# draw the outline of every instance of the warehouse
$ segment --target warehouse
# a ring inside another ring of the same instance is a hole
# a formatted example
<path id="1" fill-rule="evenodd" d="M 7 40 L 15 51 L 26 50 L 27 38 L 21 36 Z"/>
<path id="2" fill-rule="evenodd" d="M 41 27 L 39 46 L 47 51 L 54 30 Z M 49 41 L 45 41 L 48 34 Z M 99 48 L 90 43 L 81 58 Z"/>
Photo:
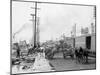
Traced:
<path id="1" fill-rule="evenodd" d="M 88 34 L 76 37 L 75 38 L 75 47 L 79 47 L 86 48 L 92 51 L 95 51 L 96 49 L 96 34 L 95 33 L 93 34 Z M 74 45 L 74 42 L 73 43 Z"/>

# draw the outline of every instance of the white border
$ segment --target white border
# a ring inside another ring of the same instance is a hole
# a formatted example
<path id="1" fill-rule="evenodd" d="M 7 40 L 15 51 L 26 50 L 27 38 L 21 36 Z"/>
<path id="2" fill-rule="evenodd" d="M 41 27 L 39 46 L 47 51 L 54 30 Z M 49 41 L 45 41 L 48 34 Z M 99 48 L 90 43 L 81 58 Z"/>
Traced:
<path id="1" fill-rule="evenodd" d="M 10 70 L 10 0 L 0 0 L 0 36 L 1 34 L 0 39 L 0 75 L 9 75 L 10 73 L 9 74 Z M 99 60 L 100 54 L 100 47 L 99 49 L 100 43 L 99 44 L 100 40 L 100 32 L 99 34 L 100 30 L 100 20 L 99 22 L 100 18 L 100 0 L 38 0 L 39 1 L 51 2 L 66 3 L 79 4 L 83 4 L 96 5 L 97 7 L 97 70 L 80 71 L 75 71 L 63 72 L 47 73 L 41 73 L 41 75 L 67 75 L 65 74 L 70 75 L 76 75 L 74 74 L 81 75 L 85 75 L 83 74 L 90 75 L 98 75 L 100 72 L 100 58 Z M 32 75 L 34 74 L 30 74 L 28 75 Z M 31 1 L 29 0 L 28 0 L 26 1 Z M 36 0 L 34 0 L 36 1 L 38 1 Z M 35 73 L 34 75 L 36 75 Z"/>

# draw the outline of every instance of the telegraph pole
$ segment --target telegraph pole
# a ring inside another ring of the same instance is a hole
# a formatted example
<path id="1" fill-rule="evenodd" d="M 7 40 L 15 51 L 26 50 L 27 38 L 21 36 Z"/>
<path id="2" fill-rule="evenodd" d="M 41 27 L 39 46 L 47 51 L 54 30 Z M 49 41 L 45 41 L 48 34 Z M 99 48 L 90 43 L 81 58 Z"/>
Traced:
<path id="1" fill-rule="evenodd" d="M 36 26 L 37 14 L 37 2 L 35 2 L 35 24 L 34 28 L 35 26 L 34 31 L 34 47 L 36 47 Z"/>
<path id="2" fill-rule="evenodd" d="M 37 7 L 37 3 L 39 2 L 35 2 L 35 8 L 33 7 L 30 8 L 35 9 L 35 14 L 31 14 L 31 15 L 33 19 L 32 22 L 33 20 L 34 30 L 34 36 L 33 34 L 34 40 L 34 49 L 37 45 L 37 40 L 36 42 L 37 38 L 37 26 L 38 28 L 37 23 L 37 9 L 40 9 L 38 8 Z M 35 19 L 35 20 L 34 21 L 34 19 Z M 34 22 L 35 22 L 35 23 L 34 24 Z"/>

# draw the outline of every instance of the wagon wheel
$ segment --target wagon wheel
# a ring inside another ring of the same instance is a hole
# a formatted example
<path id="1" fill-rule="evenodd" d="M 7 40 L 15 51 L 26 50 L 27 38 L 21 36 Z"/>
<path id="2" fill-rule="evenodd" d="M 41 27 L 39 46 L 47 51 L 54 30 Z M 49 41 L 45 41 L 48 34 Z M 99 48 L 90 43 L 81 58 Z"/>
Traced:
<path id="1" fill-rule="evenodd" d="M 69 56 L 72 57 L 70 58 L 74 59 L 74 54 L 73 54 Z"/>

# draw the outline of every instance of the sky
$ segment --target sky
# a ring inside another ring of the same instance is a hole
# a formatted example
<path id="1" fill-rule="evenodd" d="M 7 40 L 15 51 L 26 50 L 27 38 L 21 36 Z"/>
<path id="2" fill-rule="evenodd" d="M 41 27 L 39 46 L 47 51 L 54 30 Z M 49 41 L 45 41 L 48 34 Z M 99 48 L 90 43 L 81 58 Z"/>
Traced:
<path id="1" fill-rule="evenodd" d="M 94 15 L 93 11 L 94 7 L 92 6 L 87 6 L 71 5 L 54 4 L 39 3 L 38 6 L 39 9 L 40 7 L 40 10 L 37 10 L 37 17 L 39 17 L 39 23 L 40 21 L 39 26 L 40 32 L 39 34 L 40 38 L 40 42 L 45 42 L 47 40 L 52 40 L 50 39 L 54 40 L 60 38 L 61 35 L 64 34 L 65 34 L 66 37 L 70 37 L 71 35 L 71 31 L 73 26 L 76 24 L 76 31 L 77 35 L 80 35 L 80 31 L 81 27 L 89 27 L 89 29 L 92 21 L 93 23 L 93 13 Z M 31 7 L 35 7 L 35 4 L 34 3 L 22 2 L 12 2 L 12 34 L 16 33 L 15 37 L 16 41 L 25 40 L 28 42 L 31 41 L 33 35 L 34 27 L 32 21 L 31 22 L 32 16 L 29 14 L 33 14 L 35 13 L 34 9 L 31 9 Z"/>

